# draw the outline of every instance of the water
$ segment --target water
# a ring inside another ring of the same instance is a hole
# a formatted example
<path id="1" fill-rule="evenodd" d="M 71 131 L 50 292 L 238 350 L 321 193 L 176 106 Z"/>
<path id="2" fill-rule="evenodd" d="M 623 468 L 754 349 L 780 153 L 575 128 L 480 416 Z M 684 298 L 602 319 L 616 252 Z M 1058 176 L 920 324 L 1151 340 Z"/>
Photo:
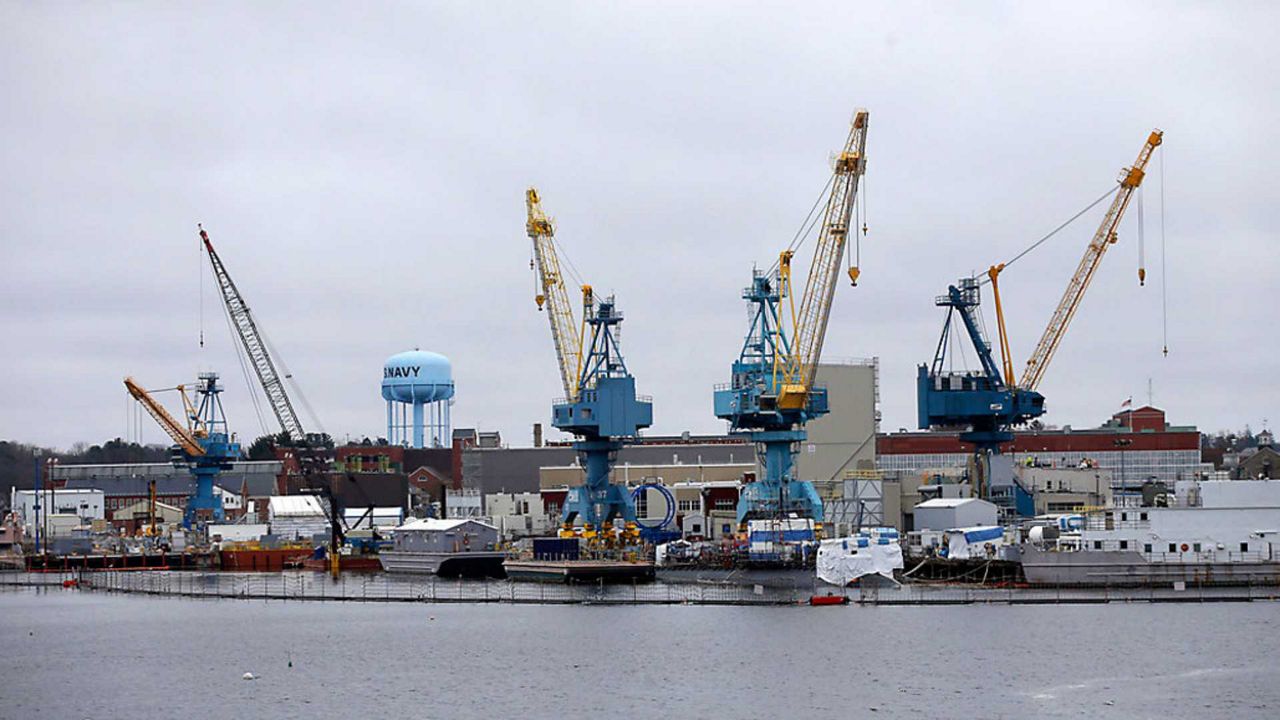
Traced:
<path id="1" fill-rule="evenodd" d="M 522 605 L 314 603 L 183 599 L 53 590 L 0 591 L 0 718 L 409 718 L 836 718 L 876 717 L 1091 718 L 1272 718 L 1280 716 L 1280 602 L 1153 605 L 877 607 L 565 606 Z"/>

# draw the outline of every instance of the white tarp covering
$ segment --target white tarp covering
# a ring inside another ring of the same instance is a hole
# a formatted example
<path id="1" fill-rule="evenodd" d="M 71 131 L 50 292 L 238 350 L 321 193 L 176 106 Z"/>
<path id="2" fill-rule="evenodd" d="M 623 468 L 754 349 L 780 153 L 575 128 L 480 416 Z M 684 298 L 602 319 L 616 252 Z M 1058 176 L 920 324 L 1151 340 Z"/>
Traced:
<path id="1" fill-rule="evenodd" d="M 953 559 L 976 559 L 996 557 L 999 549 L 1004 543 L 1004 530 L 997 526 L 986 527 L 982 526 L 962 528 L 948 530 L 944 535 L 944 546 L 947 551 L 947 557 Z"/>
<path id="2" fill-rule="evenodd" d="M 894 569 L 904 569 L 903 555 L 897 531 L 892 528 L 879 528 L 862 532 L 854 536 L 821 541 L 816 560 L 817 577 L 825 582 L 844 587 L 855 579 L 876 573 L 892 580 Z"/>

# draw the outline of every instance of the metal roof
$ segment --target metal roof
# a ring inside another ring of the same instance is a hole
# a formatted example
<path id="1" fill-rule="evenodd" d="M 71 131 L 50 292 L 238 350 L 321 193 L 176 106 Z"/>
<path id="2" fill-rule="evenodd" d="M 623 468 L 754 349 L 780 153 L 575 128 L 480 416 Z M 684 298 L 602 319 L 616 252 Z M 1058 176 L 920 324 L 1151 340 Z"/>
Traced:
<path id="1" fill-rule="evenodd" d="M 269 511 L 272 517 L 296 517 L 325 516 L 326 512 L 319 498 L 312 495 L 296 495 L 280 496 L 269 496 Z"/>
<path id="2" fill-rule="evenodd" d="M 496 531 L 496 526 L 472 518 L 448 519 L 427 518 L 411 520 L 396 528 L 396 530 L 429 531 L 448 531 L 469 523 L 474 523 Z"/>
<path id="3" fill-rule="evenodd" d="M 928 500 L 915 506 L 917 508 L 953 508 L 975 502 L 986 502 L 979 498 L 936 498 Z"/>

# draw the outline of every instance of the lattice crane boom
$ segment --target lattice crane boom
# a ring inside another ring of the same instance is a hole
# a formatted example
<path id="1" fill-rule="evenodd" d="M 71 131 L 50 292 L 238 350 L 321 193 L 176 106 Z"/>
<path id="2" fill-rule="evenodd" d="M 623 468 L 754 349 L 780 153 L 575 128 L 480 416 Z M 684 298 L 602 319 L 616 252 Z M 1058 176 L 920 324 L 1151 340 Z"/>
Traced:
<path id="1" fill-rule="evenodd" d="M 554 241 L 554 221 L 543 212 L 537 190 L 531 187 L 526 191 L 527 220 L 526 231 L 532 242 L 539 290 L 535 300 L 540 310 L 546 309 L 565 395 L 569 402 L 577 401 L 579 391 L 579 376 L 581 372 L 583 339 L 581 327 L 575 319 Z M 584 297 L 590 297 L 590 286 L 583 288 Z"/>
<path id="2" fill-rule="evenodd" d="M 253 318 L 251 311 L 238 290 L 213 246 L 206 231 L 200 226 L 199 233 L 209 257 L 215 278 L 219 285 L 225 306 L 244 349 L 250 360 L 262 388 L 283 431 L 289 434 L 294 441 L 305 441 L 307 436 L 279 373 Z"/>
<path id="3" fill-rule="evenodd" d="M 1144 179 L 1146 167 L 1154 151 L 1162 143 L 1162 132 L 1157 129 L 1151 132 L 1135 163 L 1122 171 L 1118 182 L 1120 186 L 1099 227 L 1084 254 L 1046 328 L 1024 370 L 1019 387 L 1024 390 L 1035 390 L 1042 379 L 1049 363 L 1060 344 L 1107 249 L 1118 240 L 1117 229 L 1133 195 Z"/>
<path id="4" fill-rule="evenodd" d="M 142 405 L 161 427 L 185 452 L 194 457 L 204 456 L 206 452 L 192 432 L 185 426 L 177 421 L 170 413 L 143 388 L 130 377 L 125 377 L 124 383 L 129 393 Z"/>
<path id="5" fill-rule="evenodd" d="M 845 146 L 834 162 L 834 177 L 826 205 L 815 252 L 796 320 L 792 351 L 787 361 L 783 386 L 779 395 L 779 405 L 785 407 L 801 407 L 809 390 L 813 386 L 829 319 L 831 307 L 849 232 L 859 181 L 865 171 L 865 151 L 868 111 L 859 108 L 855 114 Z M 856 269 L 850 271 L 850 276 L 856 283 Z"/>

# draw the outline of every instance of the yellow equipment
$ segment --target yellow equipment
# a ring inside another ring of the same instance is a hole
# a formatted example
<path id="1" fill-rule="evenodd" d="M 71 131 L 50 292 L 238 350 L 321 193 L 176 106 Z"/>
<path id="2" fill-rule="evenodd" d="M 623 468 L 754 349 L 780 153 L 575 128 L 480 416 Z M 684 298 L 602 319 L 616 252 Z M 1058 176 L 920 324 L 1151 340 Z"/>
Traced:
<path id="1" fill-rule="evenodd" d="M 569 402 L 576 402 L 582 361 L 583 327 L 575 320 L 554 242 L 554 221 L 543 212 L 537 190 L 531 187 L 526 192 L 527 221 L 526 230 L 533 244 L 535 269 L 539 280 L 539 292 L 535 297 L 539 310 L 546 309 L 554 343 L 565 396 Z M 582 286 L 583 300 L 589 305 L 592 301 L 591 286 Z"/>
<path id="2" fill-rule="evenodd" d="M 1056 351 L 1107 249 L 1118 240 L 1117 229 L 1134 192 L 1141 184 L 1145 176 L 1145 169 L 1153 152 L 1162 143 L 1162 132 L 1158 129 L 1152 131 L 1133 166 L 1123 169 L 1118 181 L 1120 187 L 1083 256 L 1038 344 L 1027 363 L 1018 388 L 1025 390 L 1035 390 L 1042 378 L 1052 357 Z M 1001 326 L 1001 337 L 1002 352 L 1008 347 Z M 1002 314 L 997 294 L 997 315 Z M 1145 272 L 1140 270 L 1140 280 L 1145 280 Z"/>
<path id="3" fill-rule="evenodd" d="M 793 344 L 786 358 L 778 398 L 778 408 L 794 410 L 804 407 L 815 378 L 828 323 L 835 289 L 846 244 L 859 181 L 865 171 L 865 150 L 868 112 L 860 108 L 855 114 L 845 145 L 833 163 L 833 176 L 814 255 L 798 314 L 793 317 Z M 781 284 L 789 292 L 791 285 L 790 262 L 791 251 L 786 251 L 780 263 Z M 856 285 L 860 269 L 853 267 L 847 271 L 851 281 Z"/>
<path id="4" fill-rule="evenodd" d="M 189 428 L 181 424 L 143 388 L 134 381 L 130 376 L 123 381 L 128 391 L 148 412 L 168 435 L 188 454 L 194 457 L 204 456 L 206 451 L 197 440 L 197 435 Z M 184 392 L 184 404 L 191 405 Z"/>

